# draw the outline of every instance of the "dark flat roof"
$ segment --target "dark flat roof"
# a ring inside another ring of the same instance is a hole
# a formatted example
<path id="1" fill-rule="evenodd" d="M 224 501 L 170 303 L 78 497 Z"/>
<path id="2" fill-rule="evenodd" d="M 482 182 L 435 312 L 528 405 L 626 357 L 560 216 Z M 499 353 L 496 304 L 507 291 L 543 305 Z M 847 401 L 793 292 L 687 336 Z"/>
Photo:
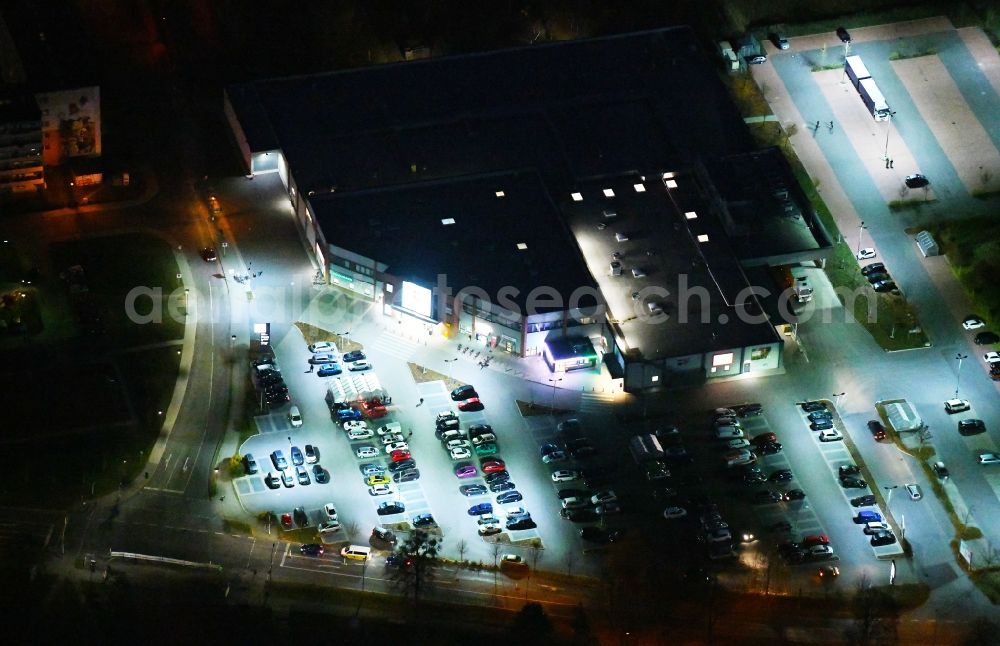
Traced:
<path id="1" fill-rule="evenodd" d="M 566 301 L 577 287 L 596 287 L 565 224 L 561 220 L 537 174 L 529 171 L 515 174 L 493 175 L 375 190 L 328 194 L 313 198 L 310 204 L 328 242 L 388 265 L 387 273 L 431 288 L 437 284 L 438 274 L 446 274 L 453 295 L 464 287 L 482 287 L 495 304 L 501 287 L 511 286 L 520 292 L 510 298 L 525 311 L 526 296 L 535 287 L 546 286 L 556 289 Z M 581 301 L 582 306 L 593 305 L 594 299 Z M 442 224 L 448 218 L 455 220 L 453 224 Z M 503 190 L 504 197 L 497 197 L 496 192 Z"/>
<path id="2" fill-rule="evenodd" d="M 308 76 L 258 81 L 229 87 L 228 93 L 254 151 L 281 149 L 289 161 L 301 192 L 347 190 L 533 166 L 541 172 L 579 178 L 673 166 L 692 156 L 719 156 L 753 149 L 753 143 L 733 104 L 689 28 L 675 28 L 469 55 L 407 62 Z"/>

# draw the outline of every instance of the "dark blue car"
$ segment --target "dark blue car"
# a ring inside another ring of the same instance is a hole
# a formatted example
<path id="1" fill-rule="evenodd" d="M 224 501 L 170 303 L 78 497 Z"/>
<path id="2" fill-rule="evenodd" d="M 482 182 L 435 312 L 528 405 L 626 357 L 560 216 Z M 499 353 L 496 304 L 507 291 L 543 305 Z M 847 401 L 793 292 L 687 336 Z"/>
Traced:
<path id="1" fill-rule="evenodd" d="M 476 504 L 468 509 L 468 514 L 474 516 L 488 514 L 492 513 L 493 509 L 493 505 L 489 502 Z"/>
<path id="2" fill-rule="evenodd" d="M 338 364 L 327 364 L 318 369 L 316 374 L 320 377 L 334 376 L 342 373 L 342 367 Z"/>
<path id="3" fill-rule="evenodd" d="M 366 356 L 361 350 L 356 350 L 344 354 L 342 357 L 342 361 L 346 363 L 362 360 L 366 360 Z"/>
<path id="4" fill-rule="evenodd" d="M 506 504 L 520 501 L 524 498 L 521 493 L 515 490 L 516 491 L 510 491 L 499 494 L 496 498 L 498 504 Z"/>
<path id="5" fill-rule="evenodd" d="M 337 422 L 343 422 L 351 420 L 360 420 L 362 416 L 361 412 L 355 409 L 350 408 L 347 408 L 336 411 Z"/>

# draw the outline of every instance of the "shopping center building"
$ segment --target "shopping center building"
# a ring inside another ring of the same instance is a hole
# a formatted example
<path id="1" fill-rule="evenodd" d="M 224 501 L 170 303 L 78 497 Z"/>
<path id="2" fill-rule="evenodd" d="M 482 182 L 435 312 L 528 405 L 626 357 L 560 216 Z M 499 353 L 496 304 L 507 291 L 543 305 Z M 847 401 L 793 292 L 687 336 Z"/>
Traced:
<path id="1" fill-rule="evenodd" d="M 553 371 L 604 368 L 631 392 L 736 375 L 773 373 L 781 368 L 783 342 L 773 293 L 764 295 L 751 277 L 756 268 L 776 263 L 822 262 L 831 244 L 777 150 L 758 151 L 719 77 L 688 28 L 671 29 L 242 84 L 228 87 L 223 107 L 249 173 L 279 173 L 308 247 L 330 283 L 372 301 L 398 325 L 481 344 L 519 356 L 541 356 Z"/>

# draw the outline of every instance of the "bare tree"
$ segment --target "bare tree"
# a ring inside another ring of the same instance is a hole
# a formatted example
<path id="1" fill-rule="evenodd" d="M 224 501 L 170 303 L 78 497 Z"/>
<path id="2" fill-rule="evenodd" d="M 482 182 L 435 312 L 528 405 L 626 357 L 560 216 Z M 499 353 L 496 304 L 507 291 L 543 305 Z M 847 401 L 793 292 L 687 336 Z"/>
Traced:
<path id="1" fill-rule="evenodd" d="M 532 540 L 529 546 L 529 558 L 531 562 L 531 569 L 529 570 L 528 577 L 525 588 L 525 599 L 527 597 L 532 575 L 537 569 L 537 564 L 541 557 L 542 553 L 542 547 L 539 539 L 536 538 Z"/>
<path id="2" fill-rule="evenodd" d="M 433 581 L 435 572 L 438 562 L 439 539 L 431 537 L 427 532 L 417 530 L 405 541 L 396 548 L 395 554 L 400 560 L 400 564 L 395 569 L 391 577 L 392 581 L 403 590 L 404 596 L 409 596 L 412 592 L 414 603 L 419 603 L 420 595 Z"/>
<path id="3" fill-rule="evenodd" d="M 498 560 L 502 547 L 497 541 L 491 545 L 491 553 L 493 557 L 494 592 L 494 597 L 497 597 L 497 586 L 498 582 L 497 580 L 499 568 Z"/>
<path id="4" fill-rule="evenodd" d="M 573 566 L 574 566 L 577 559 L 577 555 L 574 551 L 570 550 L 566 554 L 564 558 L 564 564 L 566 568 L 566 572 L 568 576 L 572 575 Z"/>
<path id="5" fill-rule="evenodd" d="M 873 587 L 866 574 L 861 576 L 853 598 L 854 624 L 845 631 L 849 643 L 864 646 L 871 644 L 891 644 L 896 642 L 896 606 L 890 594 L 879 588 Z"/>
<path id="6" fill-rule="evenodd" d="M 464 565 L 465 559 L 465 555 L 468 549 L 468 545 L 467 541 L 463 538 L 456 543 L 456 548 L 459 554 L 459 559 Z"/>

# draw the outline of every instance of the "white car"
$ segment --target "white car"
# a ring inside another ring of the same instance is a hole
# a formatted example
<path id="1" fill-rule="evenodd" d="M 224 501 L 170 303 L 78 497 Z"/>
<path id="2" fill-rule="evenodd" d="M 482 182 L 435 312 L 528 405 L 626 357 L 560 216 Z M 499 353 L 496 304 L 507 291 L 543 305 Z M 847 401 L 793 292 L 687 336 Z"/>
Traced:
<path id="1" fill-rule="evenodd" d="M 674 506 L 672 507 L 668 507 L 664 510 L 663 514 L 664 518 L 669 519 L 674 519 L 686 517 L 687 513 L 686 509 L 679 507 Z"/>
<path id="2" fill-rule="evenodd" d="M 877 254 L 874 248 L 863 248 L 856 255 L 857 260 L 866 260 L 870 259 L 875 258 Z"/>
<path id="3" fill-rule="evenodd" d="M 591 497 L 592 504 L 596 505 L 610 502 L 617 501 L 617 496 L 613 490 L 606 490 L 597 493 Z"/>
<path id="4" fill-rule="evenodd" d="M 1000 363 L 1000 352 L 992 351 L 984 354 L 984 359 L 986 362 L 991 364 L 996 363 Z"/>
<path id="5" fill-rule="evenodd" d="M 407 442 L 402 441 L 397 441 L 399 442 L 394 442 L 385 446 L 386 453 L 391 453 L 395 451 L 408 451 L 409 449 Z"/>
<path id="6" fill-rule="evenodd" d="M 978 463 L 980 464 L 987 465 L 1000 464 L 1000 454 L 994 453 L 983 453 L 978 456 Z"/>
<path id="7" fill-rule="evenodd" d="M 963 320 L 963 328 L 966 330 L 974 330 L 979 329 L 985 326 L 984 321 L 980 318 L 976 316 L 969 316 Z"/>
<path id="8" fill-rule="evenodd" d="M 838 441 L 843 440 L 843 436 L 835 429 L 827 429 L 821 431 L 818 438 L 820 442 L 827 442 Z"/>
<path id="9" fill-rule="evenodd" d="M 370 495 L 374 496 L 387 495 L 392 493 L 392 487 L 387 484 L 380 484 L 369 487 L 369 491 Z"/>
<path id="10" fill-rule="evenodd" d="M 471 446 L 468 440 L 464 439 L 455 439 L 449 440 L 446 444 L 446 449 L 451 450 L 457 448 L 468 448 Z"/>
<path id="11" fill-rule="evenodd" d="M 289 410 L 288 414 L 288 418 L 291 426 L 295 428 L 303 426 L 303 422 L 300 411 L 297 405 L 292 405 Z"/>
<path id="12" fill-rule="evenodd" d="M 378 449 L 372 446 L 361 446 L 356 451 L 356 456 L 359 458 L 372 458 L 377 457 L 379 453 Z"/>
<path id="13" fill-rule="evenodd" d="M 471 452 L 468 448 L 462 447 L 458 447 L 450 450 L 450 455 L 453 460 L 465 459 L 471 457 Z"/>
<path id="14" fill-rule="evenodd" d="M 347 436 L 349 440 L 359 440 L 366 439 L 370 438 L 374 436 L 374 432 L 367 428 L 356 428 L 349 430 Z"/>
<path id="15" fill-rule="evenodd" d="M 496 442 L 496 438 L 495 434 L 491 433 L 486 433 L 472 438 L 472 443 L 477 446 L 486 443 Z"/>
<path id="16" fill-rule="evenodd" d="M 750 442 L 745 439 L 741 438 L 737 439 L 729 440 L 724 446 L 725 449 L 739 449 L 746 448 L 750 446 Z"/>
<path id="17" fill-rule="evenodd" d="M 970 410 L 970 404 L 968 400 L 956 399 L 951 399 L 944 402 L 945 409 L 948 414 L 952 414 L 965 411 Z"/>
<path id="18" fill-rule="evenodd" d="M 904 486 L 906 490 L 912 500 L 920 500 L 922 497 L 922 493 L 920 488 L 918 484 L 908 484 Z"/>
<path id="19" fill-rule="evenodd" d="M 313 353 L 338 353 L 337 346 L 333 343 L 324 341 L 315 343 L 308 346 L 309 351 Z"/>
<path id="20" fill-rule="evenodd" d="M 553 482 L 569 482 L 578 479 L 580 475 L 578 471 L 572 470 L 557 470 L 550 475 Z"/>
<path id="21" fill-rule="evenodd" d="M 327 519 L 331 521 L 338 520 L 338 514 L 335 507 L 332 502 L 326 504 L 323 508 Z"/>
<path id="22" fill-rule="evenodd" d="M 377 434 L 381 436 L 389 435 L 394 434 L 401 434 L 402 430 L 401 425 L 397 422 L 392 422 L 382 426 L 377 429 Z"/>
<path id="23" fill-rule="evenodd" d="M 336 533 L 342 529 L 340 522 L 337 520 L 329 520 L 320 523 L 317 528 L 319 533 L 322 535 L 326 535 Z"/>
<path id="24" fill-rule="evenodd" d="M 343 423 L 343 427 L 345 431 L 350 431 L 354 429 L 367 429 L 368 427 L 367 422 L 360 420 L 349 420 Z"/>
<path id="25" fill-rule="evenodd" d="M 404 437 L 397 433 L 393 433 L 382 436 L 381 440 L 383 445 L 387 445 L 395 443 L 404 441 Z"/>
<path id="26" fill-rule="evenodd" d="M 366 360 L 360 360 L 354 362 L 349 365 L 348 369 L 351 371 L 362 371 L 367 370 L 372 368 L 372 364 Z"/>

